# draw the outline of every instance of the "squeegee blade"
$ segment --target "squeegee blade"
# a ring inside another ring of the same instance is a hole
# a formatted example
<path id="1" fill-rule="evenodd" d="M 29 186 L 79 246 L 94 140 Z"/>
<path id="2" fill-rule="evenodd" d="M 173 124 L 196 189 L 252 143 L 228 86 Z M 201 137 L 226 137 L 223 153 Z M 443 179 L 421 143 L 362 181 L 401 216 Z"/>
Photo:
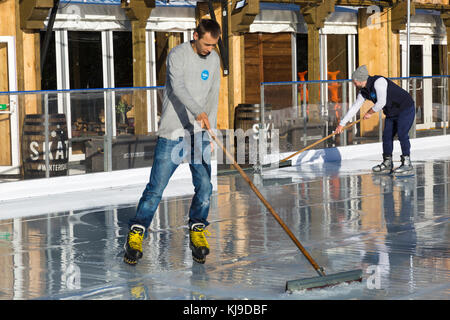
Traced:
<path id="1" fill-rule="evenodd" d="M 316 288 L 322 288 L 337 285 L 343 283 L 347 283 L 357 281 L 362 282 L 362 269 L 349 271 L 323 276 L 318 276 L 310 278 L 301 279 L 288 281 L 286 283 L 286 291 L 292 292 L 294 291 L 315 289 Z"/>

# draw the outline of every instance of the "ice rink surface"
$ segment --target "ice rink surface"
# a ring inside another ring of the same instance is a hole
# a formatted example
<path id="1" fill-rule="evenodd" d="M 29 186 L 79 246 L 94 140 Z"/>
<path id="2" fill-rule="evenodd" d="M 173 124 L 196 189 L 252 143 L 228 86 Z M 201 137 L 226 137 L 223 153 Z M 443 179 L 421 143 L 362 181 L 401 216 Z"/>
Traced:
<path id="1" fill-rule="evenodd" d="M 209 218 L 211 235 L 208 239 L 212 251 L 203 266 L 192 261 L 186 222 L 192 195 L 165 198 L 161 203 L 144 244 L 144 256 L 135 267 L 123 263 L 123 246 L 128 229 L 127 222 L 135 213 L 136 202 L 101 206 L 80 210 L 53 211 L 51 203 L 57 201 L 58 196 L 41 199 L 49 204 L 47 213 L 0 220 L 0 299 L 261 299 L 265 300 L 296 299 L 450 299 L 450 178 L 450 150 L 436 149 L 413 153 L 412 158 L 416 173 L 413 178 L 393 178 L 389 176 L 373 176 L 369 169 L 381 159 L 369 158 L 296 166 L 266 171 L 261 175 L 249 175 L 261 192 L 317 262 L 329 274 L 356 269 L 363 269 L 363 282 L 290 294 L 285 292 L 286 281 L 317 276 L 316 272 L 241 177 L 237 173 L 217 177 L 217 192 L 213 194 Z M 96 192 L 71 195 L 83 202 L 96 197 Z M 8 204 L 0 204 L 0 211 L 6 214 Z M 122 190 L 111 191 L 109 197 L 114 198 Z M 24 207 L 33 205 L 25 200 Z"/>

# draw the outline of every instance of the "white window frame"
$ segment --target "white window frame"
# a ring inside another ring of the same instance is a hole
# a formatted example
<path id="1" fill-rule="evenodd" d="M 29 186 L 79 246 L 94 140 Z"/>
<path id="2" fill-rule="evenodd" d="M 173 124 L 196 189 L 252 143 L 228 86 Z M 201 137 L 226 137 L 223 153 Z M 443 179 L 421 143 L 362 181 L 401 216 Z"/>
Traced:
<path id="1" fill-rule="evenodd" d="M 18 112 L 19 108 L 18 99 L 18 95 L 9 95 L 9 110 L 1 113 L 10 113 L 10 130 L 11 152 L 11 166 L 0 166 L 0 171 L 10 174 L 20 174 L 20 158 L 19 135 L 19 129 Z M 17 91 L 16 57 L 15 37 L 11 36 L 0 36 L 0 43 L 7 43 L 8 72 L 8 77 L 9 91 L 12 92 Z"/>

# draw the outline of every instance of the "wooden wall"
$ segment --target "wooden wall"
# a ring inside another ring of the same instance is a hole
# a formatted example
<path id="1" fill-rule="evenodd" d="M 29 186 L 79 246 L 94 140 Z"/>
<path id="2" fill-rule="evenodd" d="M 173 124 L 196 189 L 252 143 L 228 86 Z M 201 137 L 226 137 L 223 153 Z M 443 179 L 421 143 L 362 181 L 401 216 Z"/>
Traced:
<path id="1" fill-rule="evenodd" d="M 245 62 L 245 103 L 256 104 L 260 104 L 260 82 L 292 81 L 292 58 L 291 37 L 291 33 L 278 33 L 274 34 L 264 33 L 247 33 L 245 36 L 245 52 L 244 56 Z M 292 105 L 292 90 L 291 86 L 278 86 L 265 91 L 265 96 L 273 105 L 275 109 L 280 107 Z M 270 95 L 266 97 L 266 93 Z"/>
<path id="2" fill-rule="evenodd" d="M 16 71 L 17 81 L 17 89 L 20 91 L 39 90 L 41 81 L 40 74 L 40 36 L 38 31 L 25 31 L 20 28 L 20 24 L 19 1 L 7 0 L 0 3 L 0 35 L 5 36 L 14 36 L 16 45 L 16 61 L 17 67 Z M 2 151 L 0 158 L 0 165 L 11 165 L 10 144 L 10 128 L 9 115 L 4 115 L 0 117 L 0 148 Z M 36 95 L 29 95 L 27 96 L 19 96 L 18 114 L 19 120 L 19 130 L 21 130 L 24 116 L 26 114 L 31 114 L 41 112 L 40 96 Z M 7 65 L 6 46 L 0 49 L 0 90 L 9 89 L 8 84 L 8 72 Z M 5 101 L 1 100 L 1 103 L 7 103 L 10 101 Z"/>
<path id="3" fill-rule="evenodd" d="M 11 165 L 11 158 L 10 127 L 10 116 L 7 114 L 0 114 L 0 149 L 2 150 L 0 153 L 0 165 Z M 7 70 L 7 44 L 0 44 L 0 91 L 9 91 L 8 77 Z M 8 96 L 0 96 L 0 104 L 8 104 L 9 102 Z"/>

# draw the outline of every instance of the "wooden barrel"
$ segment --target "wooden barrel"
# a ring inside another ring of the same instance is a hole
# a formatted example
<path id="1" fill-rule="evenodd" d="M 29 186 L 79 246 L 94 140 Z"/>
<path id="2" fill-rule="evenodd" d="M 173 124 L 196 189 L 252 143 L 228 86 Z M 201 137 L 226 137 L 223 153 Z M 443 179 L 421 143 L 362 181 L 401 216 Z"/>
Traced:
<path id="1" fill-rule="evenodd" d="M 245 132 L 249 129 L 253 128 L 254 125 L 260 122 L 260 104 L 239 104 L 235 109 L 234 130 L 241 129 Z"/>
<path id="2" fill-rule="evenodd" d="M 257 159 L 257 144 L 259 125 L 261 117 L 260 116 L 260 104 L 239 104 L 235 109 L 234 127 L 235 131 L 235 158 L 239 164 L 245 165 L 250 164 Z M 245 143 L 245 160 L 239 161 L 240 156 L 237 155 L 238 149 L 238 144 L 236 132 L 237 129 L 242 129 L 245 135 L 245 140 L 240 143 Z M 265 114 L 266 124 L 269 130 L 273 129 L 272 128 L 271 120 L 269 120 L 270 108 L 266 108 L 267 114 Z M 268 145 L 271 142 L 269 133 L 267 140 Z M 254 146 L 252 150 L 250 150 L 250 146 Z M 254 153 L 251 157 L 250 153 Z M 251 143 L 250 139 L 254 140 Z"/>
<path id="3" fill-rule="evenodd" d="M 26 115 L 24 120 L 22 140 L 22 154 L 24 179 L 41 178 L 46 176 L 45 136 L 45 119 L 43 114 L 33 114 L 31 115 Z M 48 136 L 49 142 L 49 169 L 50 177 L 67 175 L 68 165 L 68 139 L 67 126 L 65 114 L 49 114 L 49 132 Z"/>

